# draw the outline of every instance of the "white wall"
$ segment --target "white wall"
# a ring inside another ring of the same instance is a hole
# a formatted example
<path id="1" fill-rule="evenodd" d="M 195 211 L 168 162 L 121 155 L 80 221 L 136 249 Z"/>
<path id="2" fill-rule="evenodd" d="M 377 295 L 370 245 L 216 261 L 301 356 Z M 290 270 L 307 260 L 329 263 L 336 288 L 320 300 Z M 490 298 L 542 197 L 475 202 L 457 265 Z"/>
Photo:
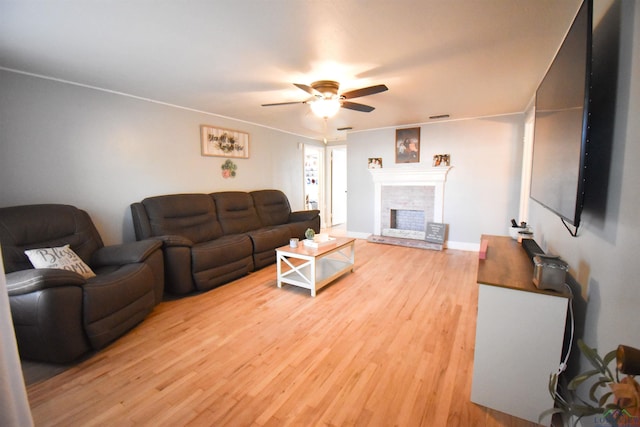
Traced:
<path id="1" fill-rule="evenodd" d="M 303 209 L 303 153 L 298 143 L 321 144 L 315 141 L 241 122 L 83 87 L 13 73 L 0 71 L 0 206 L 41 203 L 68 203 L 87 210 L 94 221 L 106 244 L 135 240 L 128 205 L 149 196 L 181 192 L 210 192 L 224 190 L 280 189 L 286 193 L 294 210 Z M 206 124 L 248 132 L 250 136 L 250 159 L 232 159 L 238 165 L 237 176 L 231 179 L 221 178 L 221 166 L 225 159 L 220 157 L 203 157 L 200 153 L 200 124 Z"/>
<path id="2" fill-rule="evenodd" d="M 640 167 L 640 120 L 640 50 L 640 5 L 634 2 L 613 2 L 616 8 L 612 17 L 620 21 L 620 45 L 613 139 L 612 163 L 604 219 L 587 211 L 583 215 L 578 238 L 571 237 L 558 218 L 533 200 L 530 206 L 530 221 L 533 225 L 536 239 L 546 251 L 558 254 L 569 263 L 572 275 L 582 286 L 584 295 L 588 296 L 584 336 L 586 343 L 604 354 L 623 343 L 640 349 L 640 263 L 638 259 L 640 252 Z"/>
<path id="3" fill-rule="evenodd" d="M 481 234 L 506 234 L 512 218 L 518 218 L 521 172 L 523 131 L 524 127 L 522 113 L 490 118 L 432 123 L 421 126 L 421 142 L 420 167 L 431 167 L 434 154 L 450 154 L 452 168 L 447 176 L 444 199 L 444 222 L 448 224 L 448 246 L 454 248 L 475 248 L 479 242 Z M 348 203 L 347 226 L 349 232 L 355 234 L 371 234 L 374 228 L 373 219 L 374 184 L 366 166 L 369 157 L 383 157 L 383 168 L 391 168 L 416 165 L 396 164 L 394 147 L 395 129 L 383 129 L 374 131 L 351 133 L 348 138 Z"/>

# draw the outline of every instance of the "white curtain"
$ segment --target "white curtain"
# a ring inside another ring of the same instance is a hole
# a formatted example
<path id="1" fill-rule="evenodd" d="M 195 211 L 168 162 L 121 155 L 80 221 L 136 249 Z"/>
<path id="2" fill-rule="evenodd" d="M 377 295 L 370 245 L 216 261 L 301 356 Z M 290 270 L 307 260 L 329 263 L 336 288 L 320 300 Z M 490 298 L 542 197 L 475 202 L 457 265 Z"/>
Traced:
<path id="1" fill-rule="evenodd" d="M 7 427 L 23 427 L 34 426 L 30 410 L 15 337 L 11 316 L 6 281 L 0 247 L 0 426 Z"/>

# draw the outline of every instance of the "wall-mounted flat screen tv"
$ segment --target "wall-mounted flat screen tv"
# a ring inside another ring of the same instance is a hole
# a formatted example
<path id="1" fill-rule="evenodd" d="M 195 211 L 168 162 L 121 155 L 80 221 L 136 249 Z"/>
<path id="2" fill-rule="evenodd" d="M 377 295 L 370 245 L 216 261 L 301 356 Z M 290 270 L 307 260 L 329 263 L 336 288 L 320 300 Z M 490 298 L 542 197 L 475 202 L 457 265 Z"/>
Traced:
<path id="1" fill-rule="evenodd" d="M 564 220 L 578 228 L 585 197 L 585 174 L 589 136 L 589 106 L 591 79 L 592 22 L 592 0 L 584 0 L 565 38 L 536 93 L 531 189 L 530 197 L 558 215 Z"/>

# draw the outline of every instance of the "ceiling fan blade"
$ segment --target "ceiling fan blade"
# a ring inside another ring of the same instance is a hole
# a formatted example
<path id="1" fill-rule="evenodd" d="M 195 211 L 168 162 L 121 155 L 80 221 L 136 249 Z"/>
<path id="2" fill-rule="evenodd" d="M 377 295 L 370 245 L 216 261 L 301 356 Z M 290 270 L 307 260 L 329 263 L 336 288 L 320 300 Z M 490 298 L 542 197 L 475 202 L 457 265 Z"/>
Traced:
<path id="1" fill-rule="evenodd" d="M 366 96 L 375 94 L 389 90 L 387 86 L 383 84 L 367 87 L 346 92 L 341 94 L 342 99 L 348 99 Z"/>
<path id="2" fill-rule="evenodd" d="M 293 102 L 288 102 L 272 103 L 262 104 L 263 107 L 274 106 L 286 105 L 299 104 L 303 104 L 307 102 L 305 101 L 291 101 Z"/>
<path id="3" fill-rule="evenodd" d="M 341 103 L 341 107 L 344 108 L 358 111 L 363 112 L 370 112 L 374 110 L 375 108 L 371 106 L 352 102 L 344 101 L 342 102 Z"/>
<path id="4" fill-rule="evenodd" d="M 316 96 L 321 96 L 321 94 L 315 89 L 310 86 L 302 84 L 294 83 L 295 86 L 311 95 Z"/>

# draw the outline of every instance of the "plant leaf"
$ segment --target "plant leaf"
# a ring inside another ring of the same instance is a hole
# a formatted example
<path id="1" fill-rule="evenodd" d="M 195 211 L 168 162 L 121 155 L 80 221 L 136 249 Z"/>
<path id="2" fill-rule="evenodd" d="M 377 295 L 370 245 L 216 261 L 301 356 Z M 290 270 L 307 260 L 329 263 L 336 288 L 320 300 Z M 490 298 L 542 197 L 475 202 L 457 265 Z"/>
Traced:
<path id="1" fill-rule="evenodd" d="M 617 353 L 617 349 L 611 351 L 604 356 L 603 361 L 606 367 L 607 366 L 616 358 Z"/>
<path id="2" fill-rule="evenodd" d="M 541 413 L 538 419 L 538 423 L 542 425 L 542 420 L 548 416 L 552 416 L 559 413 L 564 413 L 565 411 L 561 408 L 551 408 L 546 410 Z"/>
<path id="3" fill-rule="evenodd" d="M 576 402 L 580 402 L 586 406 L 590 406 L 591 404 L 587 402 L 578 395 L 579 394 L 573 393 L 572 398 L 573 398 L 572 402 L 570 406 L 572 407 L 579 406 Z"/>
<path id="4" fill-rule="evenodd" d="M 589 348 L 582 340 L 578 340 L 578 345 L 581 351 L 584 355 L 587 358 L 594 368 L 598 369 L 601 373 L 605 374 L 605 369 L 603 365 L 603 361 L 597 353 L 596 349 Z"/>
<path id="5" fill-rule="evenodd" d="M 612 381 L 614 380 L 612 373 L 608 367 L 611 362 L 616 358 L 617 354 L 617 349 L 611 351 L 604 356 L 603 361 L 604 366 L 606 369 Z"/>
<path id="6" fill-rule="evenodd" d="M 558 378 L 556 373 L 550 375 L 548 383 L 548 390 L 552 397 L 556 396 L 555 395 L 555 391 L 557 386 L 557 382 Z"/>
<path id="7" fill-rule="evenodd" d="M 601 396 L 598 402 L 599 407 L 603 407 L 607 404 L 606 403 L 610 397 L 613 393 L 611 392 L 607 392 Z"/>
<path id="8" fill-rule="evenodd" d="M 574 415 L 581 417 L 603 413 L 604 413 L 604 409 L 588 405 L 585 406 L 581 405 L 573 405 L 570 412 Z"/>
<path id="9" fill-rule="evenodd" d="M 602 387 L 606 387 L 606 385 L 610 383 L 609 379 L 607 378 L 601 377 L 600 379 L 591 386 L 589 394 L 590 399 L 595 402 L 599 400 L 598 399 L 595 394 L 598 388 Z"/>
<path id="10" fill-rule="evenodd" d="M 590 370 L 578 375 L 571 380 L 567 387 L 570 390 L 576 390 L 578 386 L 588 379 L 600 373 L 600 371 L 598 370 Z"/>

